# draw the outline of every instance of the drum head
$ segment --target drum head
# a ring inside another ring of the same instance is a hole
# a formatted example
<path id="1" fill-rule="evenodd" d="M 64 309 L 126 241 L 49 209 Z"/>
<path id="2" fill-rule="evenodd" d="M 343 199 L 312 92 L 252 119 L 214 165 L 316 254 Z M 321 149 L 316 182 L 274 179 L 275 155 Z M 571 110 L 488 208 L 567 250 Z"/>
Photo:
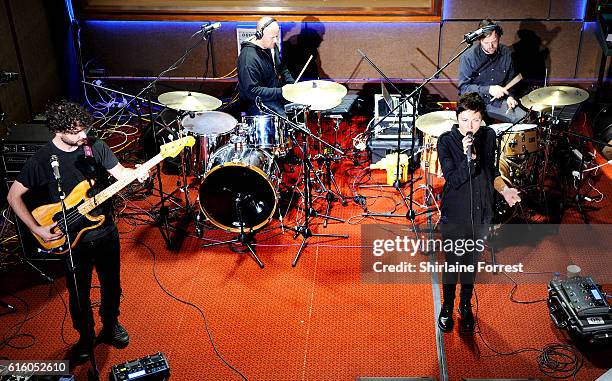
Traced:
<path id="1" fill-rule="evenodd" d="M 264 172 L 258 168 L 239 162 L 229 162 L 212 168 L 203 180 L 199 192 L 199 198 L 202 211 L 211 222 L 216 226 L 227 231 L 240 232 L 242 223 L 244 232 L 249 232 L 258 230 L 270 221 L 276 208 L 277 198 L 276 191 Z"/>
<path id="2" fill-rule="evenodd" d="M 236 126 L 238 122 L 234 117 L 226 113 L 217 111 L 210 111 L 206 112 L 195 113 L 193 117 L 188 115 L 183 118 L 181 123 L 184 130 L 189 133 L 196 135 L 207 135 L 207 136 L 224 134 L 233 130 Z"/>

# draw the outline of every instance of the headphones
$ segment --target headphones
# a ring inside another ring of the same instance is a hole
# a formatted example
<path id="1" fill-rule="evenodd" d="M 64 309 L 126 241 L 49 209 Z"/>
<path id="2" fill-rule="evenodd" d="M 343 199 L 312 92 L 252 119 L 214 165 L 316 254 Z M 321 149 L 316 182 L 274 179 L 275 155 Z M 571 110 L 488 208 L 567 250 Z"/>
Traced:
<path id="1" fill-rule="evenodd" d="M 255 38 L 258 40 L 262 39 L 265 28 L 267 27 L 274 22 L 276 22 L 277 21 L 273 18 L 270 18 L 261 28 L 261 29 L 255 31 Z"/>
<path id="2" fill-rule="evenodd" d="M 485 19 L 481 20 L 478 27 L 481 28 L 491 25 L 493 25 L 494 26 L 493 31 L 495 31 L 498 37 L 501 37 L 503 34 L 503 30 L 499 24 L 497 22 L 490 19 Z"/>

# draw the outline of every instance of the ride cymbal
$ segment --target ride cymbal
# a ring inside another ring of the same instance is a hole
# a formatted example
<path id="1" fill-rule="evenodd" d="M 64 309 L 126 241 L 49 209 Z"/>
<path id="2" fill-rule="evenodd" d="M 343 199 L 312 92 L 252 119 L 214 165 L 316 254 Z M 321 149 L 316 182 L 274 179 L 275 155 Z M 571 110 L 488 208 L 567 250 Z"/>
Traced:
<path id="1" fill-rule="evenodd" d="M 222 101 L 212 96 L 200 93 L 187 91 L 174 91 L 161 94 L 158 98 L 159 102 L 170 108 L 177 110 L 198 112 L 201 111 L 210 111 L 218 108 L 222 105 Z"/>

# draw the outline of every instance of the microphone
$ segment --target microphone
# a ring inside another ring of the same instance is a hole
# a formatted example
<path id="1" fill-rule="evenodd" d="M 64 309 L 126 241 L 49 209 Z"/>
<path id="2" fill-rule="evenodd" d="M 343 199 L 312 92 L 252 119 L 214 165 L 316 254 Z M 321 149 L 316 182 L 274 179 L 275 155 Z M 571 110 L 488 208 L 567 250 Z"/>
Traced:
<path id="1" fill-rule="evenodd" d="M 259 110 L 263 112 L 265 110 L 261 109 L 263 108 L 263 104 L 260 96 L 256 96 L 255 101 L 255 103 Z"/>
<path id="2" fill-rule="evenodd" d="M 496 28 L 496 24 L 492 24 L 485 26 L 476 30 L 472 32 L 470 32 L 464 35 L 464 42 L 471 43 L 478 39 L 486 33 L 491 31 L 495 29 Z"/>
<path id="3" fill-rule="evenodd" d="M 56 155 L 52 155 L 50 159 L 50 163 L 52 168 L 54 177 L 56 181 L 59 181 L 61 177 L 60 176 L 59 167 L 59 163 L 58 158 Z"/>
<path id="4" fill-rule="evenodd" d="M 215 23 L 203 25 L 201 27 L 201 32 L 206 33 L 204 34 L 209 33 L 221 27 L 221 23 L 219 22 L 215 22 Z"/>
<path id="5" fill-rule="evenodd" d="M 19 76 L 19 73 L 1 71 L 0 74 L 0 83 L 7 83 L 11 81 L 17 80 Z"/>
<path id="6" fill-rule="evenodd" d="M 467 155 L 467 161 L 469 162 L 471 161 L 472 151 L 473 138 L 473 134 L 470 130 L 469 132 L 467 132 L 466 136 L 470 138 L 470 142 L 467 148 L 466 157 Z"/>

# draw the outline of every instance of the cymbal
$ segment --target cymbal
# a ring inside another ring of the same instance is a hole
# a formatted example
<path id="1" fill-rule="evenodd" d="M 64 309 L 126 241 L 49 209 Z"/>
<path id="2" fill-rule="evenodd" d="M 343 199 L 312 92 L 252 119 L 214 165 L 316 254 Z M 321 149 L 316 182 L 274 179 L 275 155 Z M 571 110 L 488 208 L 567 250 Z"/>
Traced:
<path id="1" fill-rule="evenodd" d="M 206 112 L 201 112 L 190 115 L 186 115 L 182 120 L 181 123 L 184 130 L 195 135 L 214 136 L 229 132 L 237 126 L 238 122 L 234 117 L 226 113 L 217 111 L 208 111 Z"/>
<path id="2" fill-rule="evenodd" d="M 456 111 L 448 110 L 444 110 L 442 111 L 434 111 L 421 116 L 416 121 L 416 127 L 424 133 L 431 136 L 438 137 L 443 133 L 450 130 L 454 124 L 458 124 L 456 115 Z M 485 125 L 485 121 L 481 121 L 481 126 Z"/>
<path id="3" fill-rule="evenodd" d="M 589 93 L 582 89 L 566 86 L 549 86 L 534 90 L 527 95 L 530 100 L 535 103 L 540 104 L 554 106 L 563 106 L 581 103 L 589 98 Z"/>
<path id="4" fill-rule="evenodd" d="M 172 109 L 187 111 L 207 111 L 214 110 L 221 106 L 222 102 L 218 99 L 212 96 L 196 92 L 184 91 L 174 91 L 161 94 L 158 98 L 159 102 Z"/>
<path id="5" fill-rule="evenodd" d="M 546 111 L 550 110 L 551 106 L 549 105 L 541 104 L 533 102 L 528 96 L 529 95 L 526 95 L 521 98 L 520 97 L 520 101 L 523 106 L 524 107 L 533 111 L 540 112 Z"/>
<path id="6" fill-rule="evenodd" d="M 342 85 L 332 81 L 320 80 L 313 80 L 300 82 L 293 84 L 288 84 L 282 87 L 282 94 L 285 99 L 289 101 L 309 106 L 311 110 L 327 110 L 337 106 L 341 103 L 342 99 L 347 93 L 347 89 Z"/>

